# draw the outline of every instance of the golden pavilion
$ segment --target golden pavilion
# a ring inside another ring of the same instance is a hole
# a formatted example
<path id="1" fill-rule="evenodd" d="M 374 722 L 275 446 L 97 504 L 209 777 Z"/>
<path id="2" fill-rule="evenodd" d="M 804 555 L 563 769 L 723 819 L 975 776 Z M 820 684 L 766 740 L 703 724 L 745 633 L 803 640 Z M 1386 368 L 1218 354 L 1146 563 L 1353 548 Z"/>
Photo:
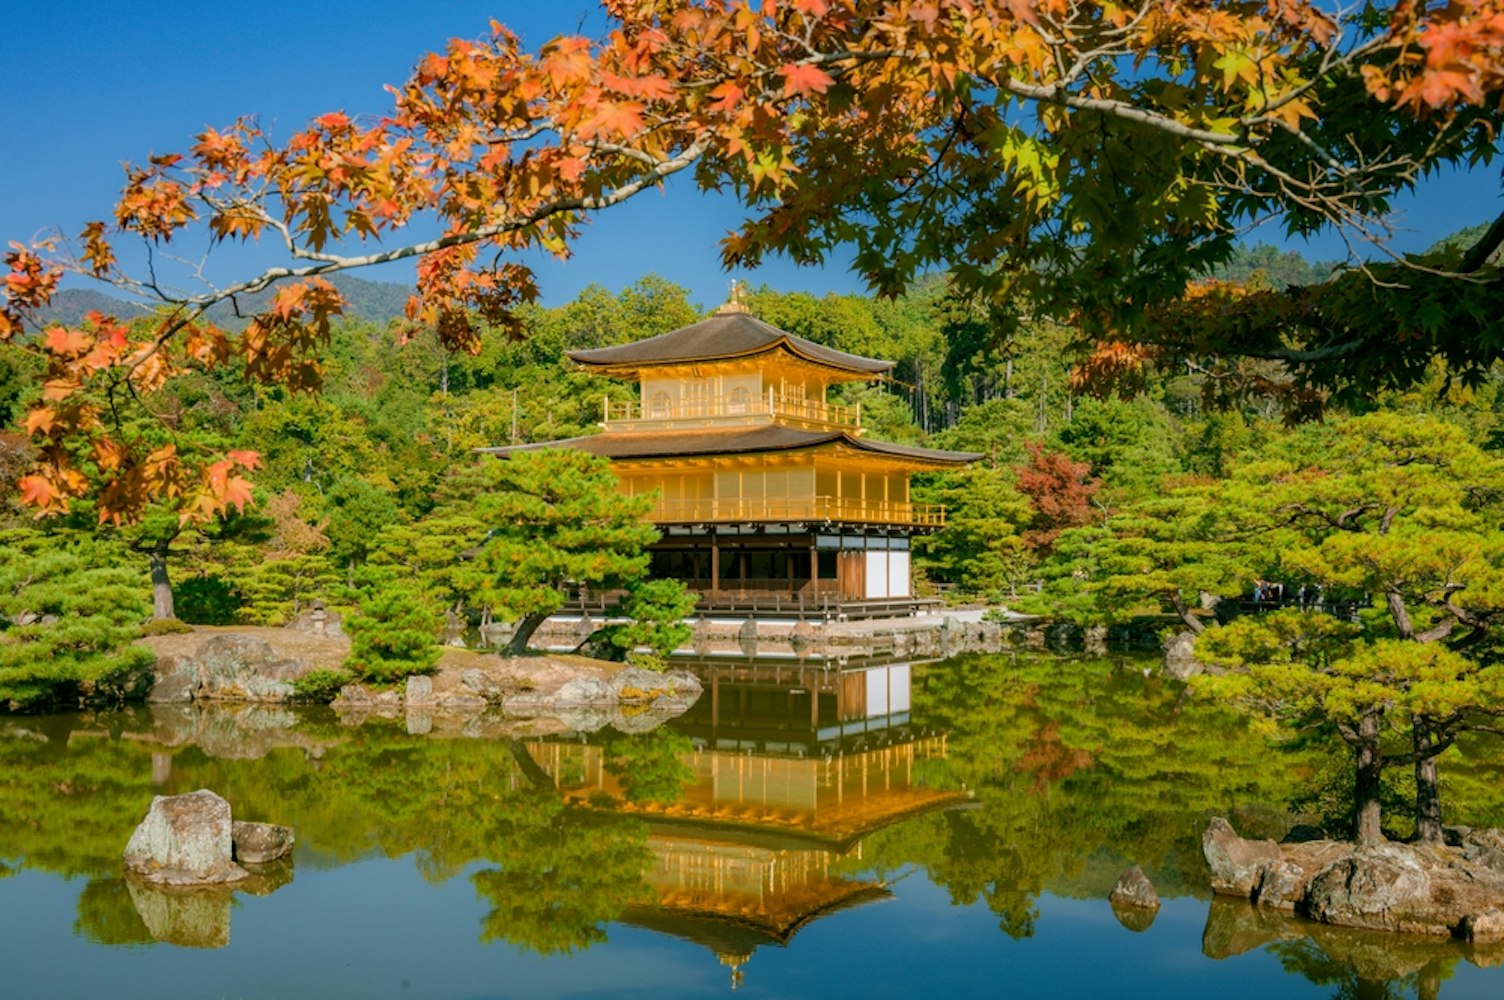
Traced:
<path id="1" fill-rule="evenodd" d="M 959 467 L 981 456 L 877 442 L 864 435 L 859 406 L 840 406 L 826 401 L 832 385 L 883 378 L 894 363 L 845 353 L 785 332 L 753 317 L 733 292 L 732 300 L 700 323 L 635 342 L 567 354 L 586 371 L 639 383 L 639 400 L 625 404 L 603 399 L 600 434 L 520 447 L 572 447 L 609 458 L 627 495 L 655 494 L 657 500 L 649 516 L 663 535 L 652 548 L 651 576 L 679 579 L 700 595 L 699 611 L 893 613 L 916 608 L 911 579 L 911 537 L 944 527 L 944 509 L 911 501 L 910 474 Z M 516 448 L 485 449 L 503 456 Z"/>

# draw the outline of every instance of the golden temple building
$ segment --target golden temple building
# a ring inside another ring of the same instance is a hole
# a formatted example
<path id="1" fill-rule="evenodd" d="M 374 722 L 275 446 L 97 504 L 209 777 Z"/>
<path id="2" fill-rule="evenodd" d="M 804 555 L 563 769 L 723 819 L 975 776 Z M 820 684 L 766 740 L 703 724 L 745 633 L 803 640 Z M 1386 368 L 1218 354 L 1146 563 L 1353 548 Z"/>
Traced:
<path id="1" fill-rule="evenodd" d="M 625 404 L 602 400 L 601 434 L 520 447 L 571 447 L 609 458 L 626 494 L 657 496 L 650 517 L 663 536 L 652 548 L 651 577 L 679 579 L 700 596 L 701 611 L 899 613 L 913 610 L 911 537 L 944 527 L 944 508 L 912 502 L 909 477 L 916 472 L 957 468 L 981 456 L 879 442 L 864 436 L 859 407 L 829 403 L 826 396 L 834 385 L 882 379 L 893 363 L 841 352 L 785 332 L 755 318 L 734 298 L 701 323 L 620 346 L 568 352 L 585 371 L 638 383 L 639 400 Z M 502 456 L 518 448 L 492 448 Z"/>

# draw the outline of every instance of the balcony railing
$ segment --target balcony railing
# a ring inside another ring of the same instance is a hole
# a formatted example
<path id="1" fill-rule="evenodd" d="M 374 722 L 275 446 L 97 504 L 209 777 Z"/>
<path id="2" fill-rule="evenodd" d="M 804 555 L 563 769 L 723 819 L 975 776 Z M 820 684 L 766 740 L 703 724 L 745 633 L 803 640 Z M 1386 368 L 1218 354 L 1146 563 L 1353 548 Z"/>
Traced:
<path id="1" fill-rule="evenodd" d="M 860 428 L 860 405 L 843 406 L 809 398 L 777 393 L 770 388 L 765 394 L 737 393 L 711 397 L 641 402 L 615 402 L 603 399 L 602 422 L 608 428 L 625 423 L 638 424 L 646 422 L 680 423 L 689 422 L 715 423 L 730 418 L 764 415 L 840 427 Z"/>
<path id="2" fill-rule="evenodd" d="M 656 523 L 767 522 L 815 521 L 941 527 L 945 524 L 945 506 L 833 497 L 806 497 L 801 498 L 661 500 L 649 513 L 648 518 Z"/>

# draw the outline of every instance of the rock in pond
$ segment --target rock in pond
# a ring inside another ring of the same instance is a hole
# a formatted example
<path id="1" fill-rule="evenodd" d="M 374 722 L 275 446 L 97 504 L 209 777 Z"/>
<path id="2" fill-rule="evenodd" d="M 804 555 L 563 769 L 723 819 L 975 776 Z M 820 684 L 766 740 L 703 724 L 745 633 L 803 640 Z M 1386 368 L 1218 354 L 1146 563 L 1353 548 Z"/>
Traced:
<path id="1" fill-rule="evenodd" d="M 1211 888 L 1216 893 L 1250 899 L 1261 879 L 1263 867 L 1281 864 L 1284 859 L 1279 846 L 1270 840 L 1251 841 L 1241 838 L 1226 820 L 1216 816 L 1209 823 L 1203 835 L 1203 852 L 1210 871 Z"/>
<path id="2" fill-rule="evenodd" d="M 232 826 L 232 839 L 234 860 L 241 863 L 264 864 L 289 856 L 296 838 L 291 827 L 259 822 L 233 821 Z"/>
<path id="3" fill-rule="evenodd" d="M 1109 897 L 1110 904 L 1115 917 L 1123 927 L 1136 933 L 1146 931 L 1153 923 L 1161 905 L 1159 898 L 1151 882 L 1139 866 L 1135 865 L 1122 874 Z"/>
<path id="4" fill-rule="evenodd" d="M 1162 905 L 1152 883 L 1140 866 L 1135 865 L 1122 874 L 1109 897 L 1111 903 L 1116 907 L 1120 906 L 1156 910 Z"/>
<path id="5" fill-rule="evenodd" d="M 145 818 L 132 834 L 125 850 L 124 861 L 128 870 L 151 883 L 167 885 L 210 885 L 236 881 L 246 878 L 248 873 L 233 861 L 232 821 L 229 803 L 208 789 L 183 795 L 155 797 Z"/>

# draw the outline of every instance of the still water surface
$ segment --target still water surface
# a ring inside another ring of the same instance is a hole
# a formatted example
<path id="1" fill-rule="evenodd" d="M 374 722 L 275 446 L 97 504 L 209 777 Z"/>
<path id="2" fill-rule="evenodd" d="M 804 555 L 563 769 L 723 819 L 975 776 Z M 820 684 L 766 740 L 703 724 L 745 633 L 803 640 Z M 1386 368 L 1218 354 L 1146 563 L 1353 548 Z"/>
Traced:
<path id="1" fill-rule="evenodd" d="M 1198 839 L 1208 815 L 1229 815 L 1244 833 L 1277 836 L 1292 819 L 1285 806 L 1327 773 L 1324 751 L 1276 752 L 1228 715 L 1120 662 L 971 655 L 938 664 L 808 665 L 701 664 L 709 690 L 686 717 L 648 732 L 570 732 L 520 740 L 496 725 L 420 719 L 340 719 L 329 713 L 179 708 L 15 719 L 0 723 L 0 961 L 7 997 L 356 998 L 747 997 L 1504 997 L 1504 951 L 1474 953 L 1447 942 L 1347 933 L 1260 914 L 1207 896 Z M 118 855 L 152 797 L 203 788 L 223 793 L 239 818 L 291 823 L 300 838 L 293 864 L 265 871 L 241 891 L 168 893 L 124 881 Z M 1458 822 L 1501 824 L 1500 767 L 1480 752 L 1446 767 Z M 1153 922 L 1115 914 L 1105 899 L 1120 872 L 1139 863 L 1166 900 Z"/>

